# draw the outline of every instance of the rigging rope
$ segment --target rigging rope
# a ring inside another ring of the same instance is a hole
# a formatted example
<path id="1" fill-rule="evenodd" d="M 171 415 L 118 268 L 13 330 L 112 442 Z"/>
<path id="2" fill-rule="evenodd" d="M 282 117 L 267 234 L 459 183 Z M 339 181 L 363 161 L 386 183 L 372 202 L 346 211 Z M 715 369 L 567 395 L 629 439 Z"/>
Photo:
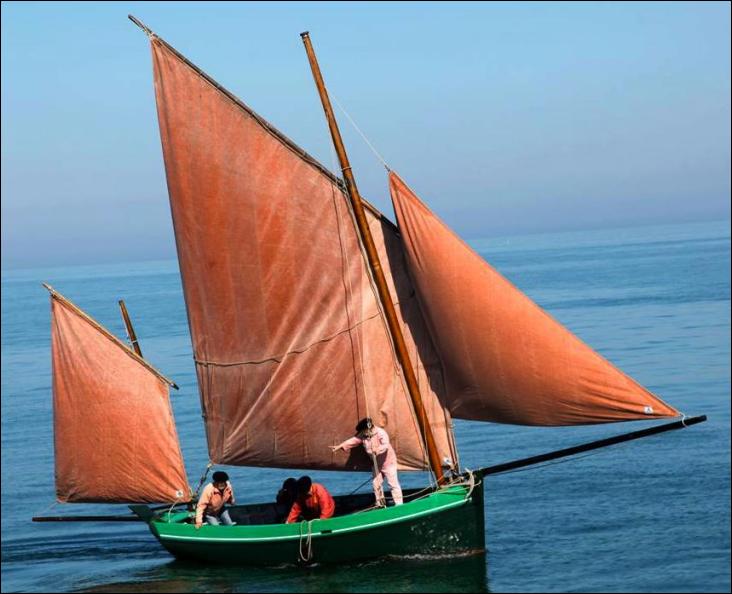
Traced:
<path id="1" fill-rule="evenodd" d="M 369 404 L 369 399 L 365 389 L 364 374 L 363 353 L 363 349 L 358 349 L 358 358 L 360 371 L 360 375 L 356 375 L 356 350 L 353 343 L 353 337 L 350 331 L 352 325 L 350 320 L 349 299 L 353 291 L 348 275 L 344 273 L 343 276 L 346 300 L 346 314 L 348 319 L 349 331 L 349 336 L 351 343 L 352 357 L 354 360 L 354 381 L 356 384 L 356 406 L 358 409 L 358 396 L 359 390 L 358 377 L 361 377 L 361 389 L 366 410 L 366 416 L 373 424 Z M 345 263 L 345 271 L 350 269 L 347 251 L 343 249 L 343 243 L 341 235 L 340 220 L 337 197 L 334 191 L 334 201 L 337 217 L 337 224 L 342 257 Z M 376 456 L 372 449 L 371 455 L 373 467 L 373 476 L 372 480 L 375 480 L 379 472 Z M 336 163 L 336 156 L 332 145 L 330 145 L 330 152 L 332 165 L 335 171 Z M 383 498 L 379 503 L 385 505 Z M 349 216 L 353 216 L 349 208 Z M 357 489 L 366 484 L 362 483 Z M 348 279 L 348 284 L 344 281 Z"/>
<path id="2" fill-rule="evenodd" d="M 40 512 L 36 514 L 36 516 L 40 516 L 46 513 L 59 503 L 58 499 L 53 501 L 53 502 Z"/>
<path id="3" fill-rule="evenodd" d="M 332 99 L 387 171 L 392 171 L 384 159 L 365 135 L 335 96 L 331 94 Z M 380 299 L 377 298 L 376 301 L 389 338 L 389 343 L 392 350 L 395 367 L 395 373 L 399 381 L 403 381 L 401 379 L 402 373 L 398 363 L 398 359 L 395 346 L 391 334 L 386 326 L 386 317 Z M 379 294 L 369 265 L 367 264 L 368 278 L 375 296 Z M 424 457 L 423 461 L 428 468 L 429 466 L 429 458 L 427 450 L 427 444 L 420 438 L 420 443 Z M 334 171 L 336 170 L 336 155 L 332 144 L 329 143 L 332 166 Z M 373 464 L 374 480 L 379 473 L 376 456 L 372 451 L 371 455 Z M 372 418 L 369 409 L 368 399 L 364 390 L 364 399 L 366 406 L 367 417 Z M 356 227 L 355 216 L 352 210 L 350 202 L 348 201 L 349 212 Z M 433 478 L 432 473 L 428 473 L 431 486 L 438 486 Z M 423 417 L 422 422 L 429 425 L 429 420 Z M 427 417 L 426 408 L 423 408 L 423 416 Z M 362 251 L 365 258 L 365 248 L 361 245 Z M 359 234 L 359 244 L 363 243 Z M 343 191 L 348 191 L 344 186 Z M 406 392 L 406 385 L 403 384 L 405 389 Z M 422 432 L 418 430 L 418 435 Z M 359 354 L 363 357 L 363 353 Z"/>
<path id="4" fill-rule="evenodd" d="M 209 460 L 208 464 L 207 464 L 204 472 L 193 495 L 193 499 L 197 499 L 199 494 L 199 490 L 205 481 L 207 477 L 209 472 L 213 465 L 213 462 Z"/>
<path id="5" fill-rule="evenodd" d="M 330 95 L 334 102 L 342 112 L 373 153 L 385 168 L 388 172 L 392 170 L 381 155 L 375 148 L 350 115 L 338 100 L 336 96 L 331 93 Z M 426 448 L 426 444 L 422 444 L 425 457 L 426 466 L 429 466 L 429 460 Z M 429 476 L 430 483 L 434 486 L 438 486 L 436 481 L 432 478 L 432 472 Z M 453 457 L 456 458 L 457 448 L 451 448 Z M 422 420 L 424 424 L 429 424 L 429 419 L 424 417 Z M 427 417 L 426 406 L 423 410 L 423 416 Z M 395 350 L 393 343 L 392 345 L 392 350 Z M 371 281 L 373 286 L 373 279 L 370 278 Z"/>
<path id="6" fill-rule="evenodd" d="M 360 489 L 368 483 L 368 482 L 373 480 L 372 476 L 371 478 L 368 478 L 364 481 L 357 487 L 346 496 L 349 497 L 354 494 Z"/>
<path id="7" fill-rule="evenodd" d="M 346 303 L 346 313 L 349 329 L 349 337 L 351 344 L 351 349 L 354 366 L 354 378 L 356 393 L 356 408 L 358 408 L 358 396 L 359 390 L 358 379 L 360 376 L 361 382 L 360 388 L 363 393 L 363 397 L 366 409 L 366 416 L 370 418 L 369 403 L 364 384 L 364 373 L 363 350 L 355 348 L 353 337 L 351 330 L 365 321 L 363 320 L 357 324 L 352 324 L 351 319 L 350 304 L 353 293 L 353 288 L 350 282 L 350 277 L 346 272 L 351 269 L 347 251 L 344 247 L 344 243 L 341 233 L 340 216 L 340 212 L 338 208 L 338 199 L 341 195 L 335 191 L 333 195 L 337 218 L 336 222 L 337 226 L 342 259 L 344 263 L 344 270 L 342 277 L 345 291 Z M 332 144 L 330 144 L 330 153 L 332 165 L 335 171 L 336 163 L 336 156 Z M 358 355 L 358 361 L 360 374 L 356 374 L 356 355 Z M 376 317 L 377 314 L 369 318 Z"/>
<path id="8" fill-rule="evenodd" d="M 174 502 L 170 507 L 167 512 L 167 522 L 170 523 L 170 517 L 172 513 L 173 508 L 181 501 L 182 501 L 183 493 L 179 491 L 181 494 Z"/>
<path id="9" fill-rule="evenodd" d="M 405 394 L 409 393 L 406 385 L 398 358 L 395 344 L 387 323 L 383 305 L 378 295 L 378 288 L 370 266 L 367 261 L 365 249 L 361 235 L 357 234 L 358 241 L 363 258 L 366 274 L 379 312 L 368 319 L 379 316 L 382 322 L 392 354 L 393 369 L 396 382 L 392 382 L 392 397 L 396 388 L 396 383 L 401 383 Z M 410 406 L 414 413 L 414 420 L 417 424 L 415 428 L 417 433 L 420 437 L 419 441 L 423 456 L 423 464 L 429 468 L 429 459 L 426 444 L 421 436 L 415 411 L 409 399 Z M 355 228 L 358 227 L 350 200 L 346 200 L 349 215 Z M 372 418 L 369 407 L 369 401 L 364 390 L 364 399 L 367 417 Z M 335 169 L 336 155 L 331 145 L 331 159 L 333 168 Z M 344 185 L 340 189 L 347 194 L 347 189 Z M 359 351 L 362 359 L 364 351 Z M 373 464 L 376 468 L 376 460 Z M 399 301 L 393 304 L 398 305 Z M 432 475 L 429 480 L 432 481 Z"/>
<path id="10" fill-rule="evenodd" d="M 368 395 L 365 389 L 364 380 L 363 349 L 359 349 L 358 354 L 360 369 L 361 385 L 366 412 L 366 417 L 371 420 L 371 425 L 367 428 L 369 433 L 368 439 L 372 439 L 373 419 L 371 415 Z M 373 476 L 371 480 L 375 480 L 380 472 L 377 459 L 372 447 L 371 455 Z M 341 252 L 346 264 L 346 270 L 350 269 L 348 262 L 348 252 L 342 249 L 343 244 L 340 232 L 340 218 L 337 222 L 338 225 L 339 239 L 341 245 Z M 332 144 L 330 150 L 331 160 L 334 170 L 336 166 L 336 156 Z M 347 300 L 353 290 L 349 282 L 347 286 L 346 295 Z M 353 343 L 353 339 L 349 330 L 349 336 L 351 337 L 352 353 L 355 356 L 355 349 Z M 347 309 L 346 313 L 349 321 L 349 327 L 351 326 L 350 315 L 347 301 Z M 385 501 L 383 498 L 376 504 L 385 507 Z M 372 287 L 374 291 L 372 280 L 369 274 L 370 283 Z M 358 384 L 356 387 L 356 394 L 358 399 Z M 352 218 L 352 214 L 349 207 L 349 214 Z M 338 215 L 338 208 L 336 203 L 336 210 Z M 354 378 L 356 377 L 354 364 Z M 346 274 L 343 278 L 348 278 Z M 366 483 L 362 483 L 359 488 Z"/>
<path id="11" fill-rule="evenodd" d="M 333 100 L 349 121 L 368 146 L 387 171 L 391 171 L 390 167 L 387 164 L 382 156 L 378 152 L 362 131 L 360 129 L 345 109 L 340 103 L 335 96 L 331 94 Z"/>

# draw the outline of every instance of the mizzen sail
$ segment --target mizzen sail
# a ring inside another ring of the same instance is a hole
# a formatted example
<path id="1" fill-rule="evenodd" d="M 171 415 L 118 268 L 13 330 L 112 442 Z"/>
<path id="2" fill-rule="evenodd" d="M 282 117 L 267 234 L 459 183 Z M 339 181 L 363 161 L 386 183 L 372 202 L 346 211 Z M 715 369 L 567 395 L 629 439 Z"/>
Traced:
<path id="1" fill-rule="evenodd" d="M 52 350 L 56 493 L 59 501 L 77 503 L 109 503 L 184 502 L 190 500 L 190 493 L 168 394 L 169 382 L 120 341 L 59 294 L 51 290 Z"/>
<path id="2" fill-rule="evenodd" d="M 679 413 L 615 367 L 560 324 L 502 276 L 458 237 L 392 172 L 389 177 L 391 194 L 408 261 L 409 272 L 416 288 L 420 305 L 443 363 L 447 385 L 447 405 L 455 418 L 527 425 L 576 425 L 675 416 Z"/>
<path id="3" fill-rule="evenodd" d="M 425 452 L 365 263 L 347 202 L 335 177 L 156 36 L 151 38 L 155 87 L 170 201 L 210 456 L 215 463 L 257 466 L 371 470 L 370 459 L 333 454 L 328 447 L 351 435 L 359 418 L 370 416 L 390 433 L 402 469 L 427 469 Z M 438 400 L 441 366 L 415 302 L 394 228 L 372 211 L 370 221 L 396 291 L 409 346 L 418 358 L 418 377 L 426 392 L 425 404 L 442 457 L 454 458 L 449 416 Z"/>

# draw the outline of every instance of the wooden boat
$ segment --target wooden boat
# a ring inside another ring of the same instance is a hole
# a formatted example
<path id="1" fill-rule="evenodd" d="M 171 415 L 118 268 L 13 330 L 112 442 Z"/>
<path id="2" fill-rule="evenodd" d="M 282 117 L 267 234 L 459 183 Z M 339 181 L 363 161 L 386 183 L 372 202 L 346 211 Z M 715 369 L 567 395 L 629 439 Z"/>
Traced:
<path id="1" fill-rule="evenodd" d="M 229 564 L 276 565 L 297 561 L 311 563 L 337 563 L 386 556 L 475 554 L 485 550 L 484 533 L 482 482 L 455 484 L 425 493 L 407 492 L 407 501 L 401 506 L 373 508 L 373 494 L 336 497 L 337 515 L 332 518 L 292 524 L 282 523 L 287 511 L 272 503 L 229 507 L 230 513 L 237 526 L 204 526 L 198 531 L 190 522 L 190 513 L 185 511 L 149 515 L 149 508 L 134 506 L 135 511 L 148 519 L 151 531 L 165 548 L 177 557 Z"/>
<path id="2" fill-rule="evenodd" d="M 137 20 L 131 17 L 147 33 L 151 44 L 157 105 L 170 200 L 211 464 L 371 472 L 375 462 L 358 449 L 345 456 L 329 449 L 351 433 L 358 420 L 368 415 L 389 432 L 401 472 L 430 470 L 433 481 L 422 490 L 409 492 L 403 506 L 375 507 L 371 495 L 337 496 L 334 518 L 284 525 L 285 511 L 270 503 L 232 507 L 235 526 L 192 526 L 190 509 L 199 491 L 189 488 L 168 397 L 168 387 L 175 385 L 145 362 L 124 309 L 131 349 L 51 288 L 57 495 L 59 501 L 128 503 L 166 549 L 178 557 L 239 564 L 338 562 L 386 555 L 467 553 L 484 550 L 484 476 L 692 424 L 703 416 L 473 472 L 461 468 L 453 434 L 452 418 L 540 426 L 563 426 L 676 417 L 682 414 L 620 371 L 542 310 L 460 240 L 392 170 L 387 169 L 397 226 L 360 197 L 308 33 L 302 35 L 341 167 L 342 181 Z M 167 503 L 156 510 L 145 503 Z"/>

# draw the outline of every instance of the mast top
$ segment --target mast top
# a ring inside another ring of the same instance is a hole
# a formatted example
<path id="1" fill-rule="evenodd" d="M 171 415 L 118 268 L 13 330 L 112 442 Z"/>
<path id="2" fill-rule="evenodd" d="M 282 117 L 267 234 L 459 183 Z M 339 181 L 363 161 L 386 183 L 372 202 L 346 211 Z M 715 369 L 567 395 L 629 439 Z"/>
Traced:
<path id="1" fill-rule="evenodd" d="M 431 468 L 439 485 L 444 479 L 441 460 L 422 398 L 414 368 L 404 338 L 394 304 L 364 210 L 363 204 L 330 101 L 309 34 L 305 31 L 301 35 L 328 124 L 346 185 L 345 190 L 351 204 L 354 220 L 377 291 L 382 310 L 404 378 L 408 394 L 411 400 L 418 427 L 425 446 Z"/>
<path id="2" fill-rule="evenodd" d="M 128 18 L 136 25 L 141 29 L 150 37 L 155 36 L 154 32 L 132 14 L 128 14 Z"/>
<path id="3" fill-rule="evenodd" d="M 42 281 L 42 286 L 49 291 L 52 298 L 61 303 L 74 312 L 98 331 L 120 347 L 130 356 L 137 361 L 166 384 L 178 391 L 179 386 L 174 382 L 165 376 L 133 349 L 127 345 L 111 332 L 48 284 Z"/>

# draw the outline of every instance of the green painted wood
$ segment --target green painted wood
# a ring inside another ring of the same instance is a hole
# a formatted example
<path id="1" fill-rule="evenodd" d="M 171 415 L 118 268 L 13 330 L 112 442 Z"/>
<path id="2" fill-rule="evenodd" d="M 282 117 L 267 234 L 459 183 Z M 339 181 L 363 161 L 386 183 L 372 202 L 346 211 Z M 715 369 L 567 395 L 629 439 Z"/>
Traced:
<path id="1" fill-rule="evenodd" d="M 311 544 L 309 556 L 307 543 L 308 523 L 223 526 L 204 526 L 197 530 L 187 521 L 190 517 L 189 512 L 160 513 L 149 525 L 152 532 L 166 549 L 176 557 L 216 563 L 243 565 L 272 565 L 301 562 L 301 552 L 313 562 L 336 563 L 392 555 L 439 555 L 480 552 L 485 548 L 482 480 L 478 480 L 472 491 L 466 485 L 447 487 L 404 505 L 354 513 L 325 520 L 310 521 Z"/>

